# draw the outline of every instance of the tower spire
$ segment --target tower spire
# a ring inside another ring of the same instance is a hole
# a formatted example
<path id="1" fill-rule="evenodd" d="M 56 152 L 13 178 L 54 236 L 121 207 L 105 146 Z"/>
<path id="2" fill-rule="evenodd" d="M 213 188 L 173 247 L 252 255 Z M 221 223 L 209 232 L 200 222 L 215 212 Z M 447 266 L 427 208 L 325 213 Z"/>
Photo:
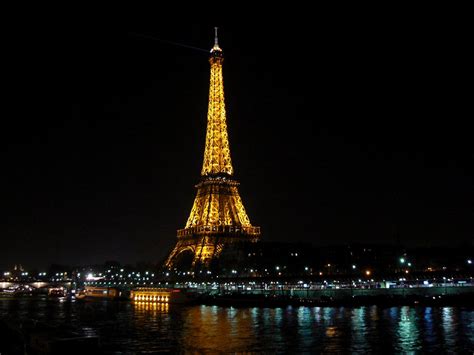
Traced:
<path id="1" fill-rule="evenodd" d="M 215 31 L 214 45 L 212 49 L 211 48 L 211 53 L 215 51 L 222 51 L 220 47 L 219 48 L 218 39 L 218 27 L 214 27 Z"/>
<path id="2" fill-rule="evenodd" d="M 226 120 L 226 113 L 224 97 L 223 73 L 222 68 L 224 58 L 221 49 L 218 44 L 217 31 L 217 27 L 215 27 L 215 43 L 212 49 L 209 60 L 211 67 L 210 84 L 208 110 L 206 139 L 203 166 L 201 173 L 202 176 L 225 174 L 229 176 L 233 176 L 233 169 L 231 160 L 228 136 Z"/>

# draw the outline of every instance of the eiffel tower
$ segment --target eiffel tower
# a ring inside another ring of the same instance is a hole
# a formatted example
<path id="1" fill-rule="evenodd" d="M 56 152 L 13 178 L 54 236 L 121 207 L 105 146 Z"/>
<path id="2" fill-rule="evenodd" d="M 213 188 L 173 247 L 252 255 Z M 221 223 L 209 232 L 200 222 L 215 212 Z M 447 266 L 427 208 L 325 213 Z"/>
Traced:
<path id="1" fill-rule="evenodd" d="M 224 60 L 222 50 L 218 45 L 217 28 L 215 28 L 215 38 L 214 45 L 210 52 L 209 62 L 211 67 L 210 84 L 205 150 L 200 182 L 196 186 L 197 192 L 191 212 L 184 229 L 178 229 L 177 234 L 178 242 L 169 255 L 164 266 L 168 268 L 208 268 L 211 262 L 217 259 L 227 246 L 245 242 L 257 242 L 260 237 L 260 227 L 252 226 L 246 212 L 238 191 L 238 182 L 233 179 L 233 168 L 231 160 L 227 129 L 224 95 L 222 65 Z"/>

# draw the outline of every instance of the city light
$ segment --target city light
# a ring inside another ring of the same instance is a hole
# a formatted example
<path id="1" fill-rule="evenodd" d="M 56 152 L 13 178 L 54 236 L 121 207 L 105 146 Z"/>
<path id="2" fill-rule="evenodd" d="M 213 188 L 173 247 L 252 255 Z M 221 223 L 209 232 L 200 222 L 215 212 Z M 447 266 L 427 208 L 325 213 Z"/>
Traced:
<path id="1" fill-rule="evenodd" d="M 400 263 L 403 263 L 401 264 L 405 263 L 405 259 L 404 258 L 400 258 Z"/>
<path id="2" fill-rule="evenodd" d="M 352 269 L 356 269 L 356 265 L 352 265 Z"/>
<path id="3" fill-rule="evenodd" d="M 370 270 L 366 270 L 365 273 L 367 276 L 371 275 L 371 271 Z"/>

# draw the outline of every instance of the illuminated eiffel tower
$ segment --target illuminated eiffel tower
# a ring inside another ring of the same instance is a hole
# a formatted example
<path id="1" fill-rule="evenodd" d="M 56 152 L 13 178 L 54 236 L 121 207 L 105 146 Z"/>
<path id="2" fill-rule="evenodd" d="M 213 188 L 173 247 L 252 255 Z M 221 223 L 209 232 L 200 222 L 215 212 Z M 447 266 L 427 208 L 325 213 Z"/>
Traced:
<path id="1" fill-rule="evenodd" d="M 201 181 L 196 185 L 197 193 L 190 215 L 184 228 L 177 231 L 178 242 L 167 258 L 165 264 L 166 268 L 185 268 L 208 267 L 212 261 L 217 259 L 227 246 L 245 242 L 257 242 L 260 237 L 260 227 L 252 226 L 243 205 L 238 189 L 239 183 L 232 178 L 233 170 L 230 153 L 227 129 L 224 96 L 222 66 L 224 60 L 222 51 L 218 44 L 217 29 L 215 27 L 215 42 L 210 54 L 209 60 L 211 67 L 210 85 L 206 140 L 203 164 L 201 174 Z"/>

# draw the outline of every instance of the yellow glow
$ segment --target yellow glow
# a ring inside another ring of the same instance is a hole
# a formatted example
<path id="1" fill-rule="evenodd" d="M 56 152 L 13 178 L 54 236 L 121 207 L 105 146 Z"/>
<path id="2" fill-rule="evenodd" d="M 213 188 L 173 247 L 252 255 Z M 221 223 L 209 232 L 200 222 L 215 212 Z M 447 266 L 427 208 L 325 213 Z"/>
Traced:
<path id="1" fill-rule="evenodd" d="M 226 122 L 226 114 L 224 98 L 223 76 L 222 71 L 222 58 L 211 57 L 210 61 L 211 65 L 211 72 L 209 98 L 206 141 L 203 165 L 201 173 L 202 176 L 211 174 L 224 173 L 231 175 L 233 174 L 233 169 L 231 161 Z"/>
<path id="2" fill-rule="evenodd" d="M 171 291 L 167 290 L 148 288 L 142 288 L 134 290 L 131 299 L 139 303 L 160 303 L 169 301 L 169 295 Z"/>
<path id="3" fill-rule="evenodd" d="M 367 276 L 371 275 L 371 271 L 370 270 L 366 270 L 366 272 L 365 272 Z"/>
<path id="4" fill-rule="evenodd" d="M 169 309 L 169 304 L 167 303 L 161 303 L 141 302 L 134 302 L 134 305 L 137 310 L 144 311 L 154 311 L 167 312 Z"/>

